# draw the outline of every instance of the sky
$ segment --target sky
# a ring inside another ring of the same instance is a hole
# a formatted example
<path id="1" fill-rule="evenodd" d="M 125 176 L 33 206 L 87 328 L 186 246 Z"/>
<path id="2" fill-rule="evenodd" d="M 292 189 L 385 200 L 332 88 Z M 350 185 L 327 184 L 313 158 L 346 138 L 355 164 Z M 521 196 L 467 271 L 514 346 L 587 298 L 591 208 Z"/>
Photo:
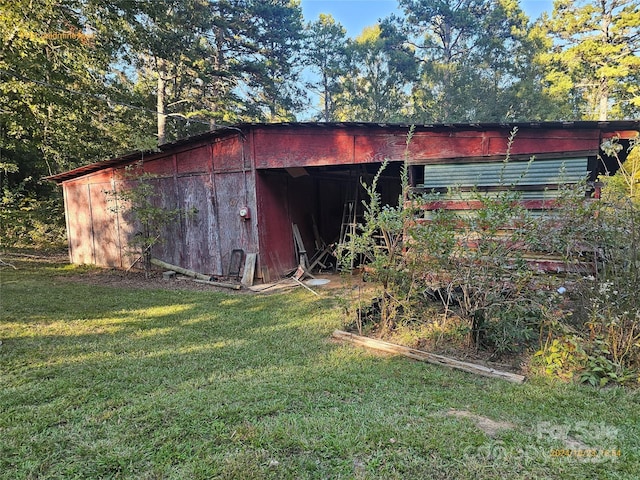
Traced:
<path id="1" fill-rule="evenodd" d="M 392 13 L 397 13 L 398 0 L 302 0 L 301 4 L 305 22 L 315 21 L 320 13 L 330 13 L 336 21 L 346 28 L 348 36 L 355 37 L 361 33 L 364 27 L 374 25 L 378 19 L 385 17 Z M 531 20 L 535 20 L 544 11 L 551 12 L 554 0 L 520 0 L 521 7 Z"/>

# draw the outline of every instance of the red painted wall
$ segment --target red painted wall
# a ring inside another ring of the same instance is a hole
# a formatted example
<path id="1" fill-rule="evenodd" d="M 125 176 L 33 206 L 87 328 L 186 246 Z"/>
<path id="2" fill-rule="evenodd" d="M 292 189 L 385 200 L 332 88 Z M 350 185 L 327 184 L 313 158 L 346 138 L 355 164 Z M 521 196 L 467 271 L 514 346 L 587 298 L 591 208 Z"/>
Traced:
<path id="1" fill-rule="evenodd" d="M 158 177 L 151 180 L 155 187 L 158 205 L 170 209 L 178 208 L 195 214 L 183 214 L 164 229 L 162 242 L 154 247 L 154 255 L 167 262 L 207 274 L 224 275 L 228 273 L 232 249 L 243 249 L 246 253 L 257 252 L 257 220 L 241 220 L 239 213 L 241 205 L 256 211 L 253 172 L 244 167 L 239 136 L 221 141 L 200 142 L 195 145 L 188 145 L 179 150 L 155 154 L 144 159 L 144 171 Z M 119 165 L 63 182 L 71 263 L 82 264 L 86 263 L 114 267 L 128 267 L 136 258 L 128 254 L 127 239 L 139 229 L 132 219 L 116 211 L 117 198 L 105 192 L 126 187 L 132 183 L 126 180 L 125 165 Z M 136 158 L 128 163 L 137 163 Z"/>
<path id="2" fill-rule="evenodd" d="M 343 206 L 358 179 L 348 173 L 361 169 L 371 174 L 384 159 L 401 161 L 405 158 L 407 127 L 347 124 L 284 125 L 244 125 L 239 129 L 226 129 L 167 146 L 163 152 L 145 156 L 145 171 L 161 176 L 157 181 L 163 205 L 198 210 L 195 217 L 182 217 L 166 229 L 164 244 L 157 247 L 156 254 L 164 260 L 205 273 L 218 275 L 227 273 L 231 251 L 240 247 L 245 253 L 259 253 L 258 276 L 269 282 L 296 265 L 291 228 L 292 221 L 298 225 L 310 255 L 315 248 L 311 217 L 315 218 L 324 240 L 329 243 L 337 239 Z M 140 158 L 128 156 L 100 165 L 79 168 L 77 173 L 69 172 L 57 180 L 63 183 L 69 236 L 70 257 L 73 263 L 93 263 L 126 268 L 132 260 L 124 254 L 127 235 L 134 233 L 135 226 L 110 210 L 104 192 L 122 179 L 115 169 Z M 409 146 L 409 162 L 417 165 L 442 162 L 483 161 L 506 154 L 510 128 L 461 126 L 418 127 Z M 616 130 L 600 128 L 594 121 L 593 128 L 531 126 L 521 127 L 512 146 L 511 155 L 568 155 L 573 151 L 585 155 L 597 155 L 601 138 Z M 386 195 L 392 200 L 398 190 L 389 179 Z M 239 214 L 240 208 L 247 206 L 251 212 L 251 219 L 243 220 Z M 305 173 L 302 168 L 307 169 L 308 176 L 295 177 L 291 174 Z M 286 167 L 296 167 L 296 172 L 286 173 Z"/>
<path id="3" fill-rule="evenodd" d="M 278 280 L 278 274 L 292 268 L 296 265 L 290 218 L 288 196 L 288 181 L 285 175 L 260 170 L 256 175 L 256 185 L 257 211 L 260 249 L 259 260 L 261 273 L 265 282 Z"/>
<path id="4" fill-rule="evenodd" d="M 257 169 L 302 166 L 340 165 L 381 162 L 386 159 L 404 161 L 407 151 L 407 128 L 393 127 L 386 129 L 374 129 L 350 127 L 306 130 L 294 129 L 257 129 L 254 134 L 255 148 L 255 165 Z M 452 129 L 420 131 L 415 132 L 408 147 L 408 162 L 417 164 L 456 158 L 475 158 L 506 155 L 510 130 L 485 130 L 471 128 L 467 130 Z M 578 130 L 521 128 L 517 133 L 511 151 L 512 155 L 528 155 L 577 151 L 589 151 L 596 155 L 600 141 L 600 131 L 596 129 L 582 129 Z"/>

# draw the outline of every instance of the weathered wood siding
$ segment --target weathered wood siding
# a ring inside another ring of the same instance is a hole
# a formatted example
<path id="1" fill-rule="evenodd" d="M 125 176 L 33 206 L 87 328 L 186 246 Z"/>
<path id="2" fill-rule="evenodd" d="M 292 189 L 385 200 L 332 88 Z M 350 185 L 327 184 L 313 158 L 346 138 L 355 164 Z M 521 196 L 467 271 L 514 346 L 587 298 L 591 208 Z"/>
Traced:
<path id="1" fill-rule="evenodd" d="M 64 190 L 64 199 L 67 213 L 66 219 L 69 242 L 69 253 L 72 263 L 106 265 L 118 267 L 123 266 L 120 252 L 121 248 L 116 214 L 112 211 L 114 207 L 107 193 L 112 190 L 111 176 L 109 172 L 102 172 L 86 177 L 79 181 L 67 184 Z"/>
<path id="2" fill-rule="evenodd" d="M 150 182 L 154 185 L 157 205 L 167 209 L 180 209 L 183 213 L 165 228 L 162 235 L 163 241 L 154 247 L 153 254 L 167 262 L 206 274 L 223 275 L 228 273 L 231 250 L 242 249 L 247 253 L 256 253 L 258 248 L 256 219 L 244 221 L 239 214 L 240 207 L 247 206 L 255 212 L 255 181 L 251 169 L 246 169 L 239 139 L 235 137 L 201 144 L 176 152 L 155 155 L 144 160 L 144 171 L 155 176 Z M 72 263 L 119 267 L 129 267 L 136 259 L 127 246 L 128 240 L 140 229 L 124 211 L 121 199 L 106 192 L 131 188 L 134 182 L 126 178 L 124 165 L 63 182 L 70 257 Z"/>
<path id="3" fill-rule="evenodd" d="M 294 248 L 291 230 L 291 221 L 289 212 L 288 191 L 288 178 L 284 175 L 276 175 L 265 172 L 258 172 L 256 177 L 257 207 L 260 247 L 260 266 L 262 274 L 266 281 L 277 280 L 278 273 L 282 273 L 296 264 Z"/>
<path id="4" fill-rule="evenodd" d="M 164 231 L 165 242 L 155 248 L 154 254 L 163 260 L 203 273 L 220 275 L 228 272 L 231 251 L 235 249 L 258 254 L 257 277 L 272 280 L 296 265 L 291 224 L 297 224 L 309 253 L 314 251 L 313 218 L 326 243 L 334 242 L 339 233 L 344 202 L 353 200 L 353 189 L 359 185 L 360 172 L 370 176 L 384 159 L 394 162 L 384 181 L 386 201 L 397 195 L 398 163 L 407 159 L 414 183 L 426 183 L 423 165 L 445 165 L 498 162 L 505 156 L 512 126 L 494 124 L 417 126 L 407 150 L 408 126 L 367 124 L 249 124 L 227 127 L 164 146 L 162 152 L 145 156 L 144 170 L 159 176 L 155 181 L 161 205 L 196 212 L 194 216 L 182 215 Z M 113 212 L 105 191 L 123 187 L 122 168 L 140 159 L 140 155 L 133 154 L 82 167 L 50 178 L 63 184 L 71 261 L 126 268 L 135 258 L 127 255 L 127 239 L 137 231 L 131 220 Z M 603 138 L 615 136 L 626 140 L 637 135 L 638 122 L 582 122 L 564 124 L 557 122 L 551 124 L 521 124 L 510 152 L 515 161 L 527 161 L 531 155 L 541 159 L 589 158 L 591 168 Z M 239 216 L 240 207 L 249 207 L 251 218 L 245 221 Z M 617 169 L 614 159 L 605 159 L 609 169 Z"/>

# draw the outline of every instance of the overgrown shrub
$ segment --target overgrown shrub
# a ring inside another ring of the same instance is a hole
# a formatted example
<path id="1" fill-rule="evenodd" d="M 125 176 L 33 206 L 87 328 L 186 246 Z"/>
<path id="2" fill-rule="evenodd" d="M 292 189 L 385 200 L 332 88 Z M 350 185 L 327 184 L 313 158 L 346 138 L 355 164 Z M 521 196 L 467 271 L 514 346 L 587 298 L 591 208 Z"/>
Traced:
<path id="1" fill-rule="evenodd" d="M 56 197 L 44 200 L 20 196 L 12 196 L 4 195 L 0 211 L 0 246 L 11 248 L 33 248 L 43 250 L 56 250 L 63 249 L 66 245 L 66 230 L 64 216 L 64 209 L 61 198 Z"/>
<path id="2" fill-rule="evenodd" d="M 571 230 L 572 241 L 589 247 L 597 267 L 591 274 L 575 278 L 573 293 L 575 299 L 573 324 L 577 329 L 579 347 L 584 353 L 583 359 L 574 366 L 580 380 L 595 385 L 605 385 L 609 383 L 626 383 L 632 380 L 637 380 L 640 369 L 640 304 L 637 293 L 640 282 L 640 196 L 637 188 L 640 178 L 640 156 L 637 151 L 631 153 L 627 161 L 615 176 L 600 178 L 603 184 L 602 195 L 600 199 L 580 208 L 570 205 L 561 205 L 557 212 L 574 226 Z M 614 141 L 608 141 L 602 147 L 608 154 L 616 156 L 622 147 Z M 560 342 L 567 337 L 567 333 L 557 329 L 556 334 Z M 548 353 L 546 348 L 542 348 L 541 357 Z"/>
<path id="3" fill-rule="evenodd" d="M 346 250 L 349 263 L 353 263 L 353 256 L 368 259 L 367 270 L 383 287 L 380 321 L 383 330 L 392 330 L 399 318 L 419 318 L 434 300 L 441 302 L 444 316 L 454 314 L 468 322 L 469 342 L 480 348 L 487 348 L 499 354 L 521 351 L 535 340 L 549 300 L 544 292 L 540 294 L 543 282 L 539 282 L 522 257 L 523 247 L 531 242 L 533 217 L 521 205 L 520 193 L 506 186 L 504 190 L 492 196 L 476 190 L 466 194 L 465 199 L 480 205 L 471 215 L 462 215 L 443 208 L 429 212 L 428 219 L 420 214 L 422 206 L 429 203 L 458 199 L 462 193 L 453 188 L 446 194 L 415 194 L 409 189 L 405 164 L 402 175 L 402 194 L 397 207 L 382 206 L 376 188 L 380 172 L 366 189 L 369 199 L 365 204 L 364 222 Z"/>
<path id="4" fill-rule="evenodd" d="M 612 382 L 623 383 L 637 377 L 640 360 L 640 308 L 637 300 L 640 260 L 640 217 L 636 186 L 640 177 L 637 170 L 622 169 L 623 180 L 607 178 L 602 199 L 585 199 L 586 183 L 561 187 L 553 207 L 535 215 L 522 206 L 521 197 L 514 185 L 504 185 L 501 191 L 489 195 L 480 191 L 465 192 L 464 200 L 473 202 L 478 208 L 470 214 L 458 214 L 441 207 L 422 216 L 421 206 L 463 197 L 455 188 L 446 193 L 415 194 L 408 188 L 406 164 L 402 175 L 403 189 L 397 207 L 382 206 L 376 188 L 380 172 L 371 185 L 364 185 L 370 200 L 364 203 L 365 215 L 357 233 L 339 254 L 345 265 L 353 264 L 354 259 L 363 260 L 369 276 L 381 284 L 384 293 L 378 298 L 379 324 L 381 330 L 392 331 L 398 323 L 422 325 L 453 316 L 466 322 L 470 334 L 469 343 L 498 355 L 538 349 L 536 357 L 546 374 L 602 385 Z M 524 255 L 552 255 L 563 262 L 562 273 L 540 275 Z M 422 316 L 435 301 L 443 306 L 440 318 Z"/>
<path id="5" fill-rule="evenodd" d="M 518 191 L 505 191 L 491 197 L 479 192 L 472 192 L 471 197 L 480 207 L 470 215 L 455 214 L 443 209 L 430 212 L 429 220 L 415 223 L 408 228 L 407 257 L 420 288 L 437 293 L 445 308 L 468 321 L 474 346 L 490 348 L 498 354 L 520 351 L 535 339 L 543 313 L 542 306 L 546 304 L 546 296 L 537 294 L 545 286 L 535 278 L 535 273 L 523 259 L 523 252 L 531 236 L 528 227 L 532 221 L 528 213 L 521 205 Z M 446 197 L 455 199 L 457 192 L 451 191 Z M 420 199 L 420 203 L 433 201 L 427 196 Z"/>
<path id="6" fill-rule="evenodd" d="M 142 160 L 125 168 L 122 181 L 117 188 L 104 192 L 107 196 L 110 203 L 110 210 L 117 215 L 121 215 L 125 222 L 134 227 L 134 233 L 127 238 L 126 252 L 135 257 L 134 264 L 140 262 L 148 279 L 151 274 L 152 248 L 164 240 L 162 236 L 169 224 L 180 217 L 184 210 L 179 208 L 168 208 L 162 205 L 160 199 L 161 195 L 155 182 L 158 176 L 144 171 Z M 195 215 L 196 211 L 190 211 L 188 215 Z"/>

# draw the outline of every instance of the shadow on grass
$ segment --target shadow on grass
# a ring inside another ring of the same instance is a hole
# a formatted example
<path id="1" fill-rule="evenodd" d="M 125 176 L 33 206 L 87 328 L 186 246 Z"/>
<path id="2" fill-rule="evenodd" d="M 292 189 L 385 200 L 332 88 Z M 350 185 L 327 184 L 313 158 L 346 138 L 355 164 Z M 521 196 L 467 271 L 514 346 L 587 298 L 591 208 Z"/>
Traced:
<path id="1" fill-rule="evenodd" d="M 640 436 L 638 412 L 632 395 L 604 393 L 569 386 L 513 385 L 333 343 L 327 339 L 333 329 L 340 326 L 340 315 L 330 299 L 317 299 L 303 291 L 265 297 L 171 291 L 140 291 L 72 285 L 50 278 L 17 275 L 3 285 L 3 319 L 1 326 L 0 367 L 3 388 L 0 392 L 0 473 L 0 478 L 132 478 L 528 478 L 552 478 L 561 472 L 564 478 L 628 478 L 640 462 L 632 446 Z M 547 453 L 563 444 L 535 436 L 535 427 L 543 422 L 570 426 L 586 418 L 620 429 L 616 442 L 628 457 L 604 464 L 563 464 L 552 460 Z M 453 408 L 512 422 L 515 429 L 491 439 L 467 420 L 442 415 Z M 544 457 L 491 457 L 495 452 L 538 452 L 546 452 Z"/>

